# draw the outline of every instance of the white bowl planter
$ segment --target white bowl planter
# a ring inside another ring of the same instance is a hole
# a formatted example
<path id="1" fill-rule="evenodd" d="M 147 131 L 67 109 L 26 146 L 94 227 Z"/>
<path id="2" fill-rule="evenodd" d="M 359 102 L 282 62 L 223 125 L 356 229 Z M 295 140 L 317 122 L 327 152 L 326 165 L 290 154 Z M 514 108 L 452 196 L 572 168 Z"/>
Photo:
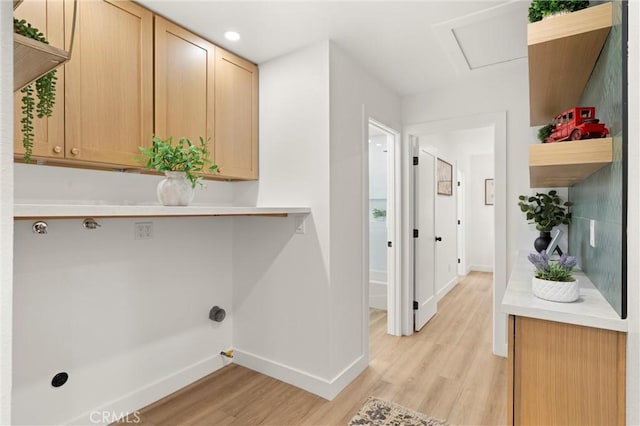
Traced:
<path id="1" fill-rule="evenodd" d="M 544 280 L 534 277 L 532 279 L 532 289 L 535 296 L 542 299 L 555 302 L 574 302 L 580 297 L 579 287 L 579 283 L 577 279 L 571 282 L 561 282 Z"/>
<path id="2" fill-rule="evenodd" d="M 165 178 L 157 185 L 157 195 L 161 204 L 165 206 L 188 206 L 192 201 L 194 197 L 194 189 L 191 183 L 187 178 L 184 172 L 165 171 Z"/>

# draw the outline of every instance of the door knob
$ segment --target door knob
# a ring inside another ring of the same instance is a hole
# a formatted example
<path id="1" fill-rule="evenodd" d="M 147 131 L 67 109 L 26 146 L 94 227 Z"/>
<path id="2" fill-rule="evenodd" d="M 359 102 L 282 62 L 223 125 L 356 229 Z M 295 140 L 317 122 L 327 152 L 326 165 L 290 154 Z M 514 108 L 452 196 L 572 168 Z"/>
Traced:
<path id="1" fill-rule="evenodd" d="M 53 149 L 54 153 L 61 153 L 62 151 L 62 150 L 61 146 L 55 146 Z"/>
<path id="2" fill-rule="evenodd" d="M 440 237 L 436 236 L 435 239 L 435 241 L 440 242 L 442 241 L 442 237 Z"/>
<path id="3" fill-rule="evenodd" d="M 79 153 L 79 149 L 77 147 L 73 147 L 75 148 L 72 148 L 70 152 L 71 152 L 72 155 L 78 155 Z"/>

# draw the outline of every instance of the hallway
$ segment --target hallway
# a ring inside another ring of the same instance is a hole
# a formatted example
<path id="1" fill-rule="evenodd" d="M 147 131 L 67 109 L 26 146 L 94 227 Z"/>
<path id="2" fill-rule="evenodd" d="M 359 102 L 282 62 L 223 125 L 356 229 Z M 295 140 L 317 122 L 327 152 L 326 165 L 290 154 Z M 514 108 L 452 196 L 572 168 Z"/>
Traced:
<path id="1" fill-rule="evenodd" d="M 408 337 L 395 337 L 386 334 L 386 315 L 384 311 L 372 310 L 370 316 L 371 358 L 369 367 L 331 402 L 289 385 L 239 366 L 231 365 L 142 410 L 140 424 L 149 425 L 268 425 L 346 425 L 367 398 L 373 396 L 389 400 L 434 417 L 445 419 L 451 424 L 477 425 L 482 424 L 491 425 L 504 424 L 506 416 L 506 359 L 491 355 L 491 339 L 492 273 L 471 272 L 439 303 L 439 312 L 420 332 Z"/>

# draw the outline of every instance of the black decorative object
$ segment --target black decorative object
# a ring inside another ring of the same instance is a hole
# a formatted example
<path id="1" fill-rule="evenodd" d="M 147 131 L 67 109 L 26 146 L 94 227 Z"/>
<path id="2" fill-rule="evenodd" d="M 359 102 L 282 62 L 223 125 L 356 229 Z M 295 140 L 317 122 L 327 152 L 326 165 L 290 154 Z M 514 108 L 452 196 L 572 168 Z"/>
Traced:
<path id="1" fill-rule="evenodd" d="M 546 250 L 552 240 L 551 233 L 547 231 L 541 231 L 539 236 L 534 242 L 534 247 L 536 251 L 536 252 L 540 253 L 542 250 Z"/>

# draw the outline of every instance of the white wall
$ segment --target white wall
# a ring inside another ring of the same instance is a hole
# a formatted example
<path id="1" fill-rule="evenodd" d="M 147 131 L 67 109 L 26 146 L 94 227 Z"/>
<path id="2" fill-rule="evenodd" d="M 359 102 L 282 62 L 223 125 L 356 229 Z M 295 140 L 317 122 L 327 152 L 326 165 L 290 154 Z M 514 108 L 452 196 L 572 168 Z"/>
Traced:
<path id="1" fill-rule="evenodd" d="M 494 255 L 494 205 L 485 205 L 485 179 L 494 179 L 494 158 L 493 154 L 469 156 L 469 173 L 467 174 L 466 185 L 468 200 L 465 213 L 467 220 L 466 233 L 465 238 L 467 242 L 466 261 L 468 270 L 484 271 L 489 272 L 493 270 Z"/>
<path id="2" fill-rule="evenodd" d="M 640 158 L 640 147 L 637 142 L 640 138 L 640 122 L 637 118 L 640 114 L 640 85 L 637 77 L 640 73 L 640 2 L 629 2 L 629 84 L 628 91 L 629 108 L 628 113 L 629 121 L 628 156 L 629 160 L 628 175 L 628 218 L 627 239 L 628 243 L 627 262 L 628 274 L 627 278 L 628 286 L 628 323 L 629 327 L 627 339 L 627 371 L 626 422 L 630 425 L 640 425 L 640 174 L 638 167 L 634 167 Z"/>
<path id="3" fill-rule="evenodd" d="M 363 370 L 368 365 L 368 314 L 365 282 L 366 278 L 366 249 L 362 246 L 366 239 L 366 210 L 367 188 L 365 175 L 367 159 L 366 151 L 368 135 L 368 122 L 370 117 L 394 130 L 401 130 L 400 98 L 367 73 L 336 45 L 332 43 L 330 59 L 331 129 L 330 160 L 331 174 L 330 184 L 331 206 L 331 268 L 330 315 L 332 346 L 331 354 L 333 374 L 338 375 L 349 366 L 357 364 L 356 370 Z"/>
<path id="4" fill-rule="evenodd" d="M 16 221 L 14 315 L 14 363 L 13 424 L 61 424 L 72 420 L 80 424 L 91 424 L 91 411 L 132 411 L 150 403 L 223 366 L 224 359 L 218 353 L 232 347 L 231 274 L 231 258 L 232 218 L 159 219 L 143 219 L 154 224 L 153 240 L 134 240 L 134 219 L 98 219 L 102 227 L 92 231 L 83 229 L 81 220 L 48 220 L 48 235 L 38 235 L 31 231 L 31 221 Z M 215 323 L 208 319 L 208 312 L 214 304 L 226 308 L 230 314 L 223 323 Z M 63 370 L 71 377 L 63 387 L 53 388 L 50 384 L 53 375 Z"/>
<path id="5" fill-rule="evenodd" d="M 12 316 L 13 262 L 13 118 L 13 57 L 12 53 L 13 45 L 13 37 L 10 22 L 12 14 L 12 2 L 0 2 L 0 36 L 0 50 L 2 58 L 0 62 L 0 424 L 10 424 L 11 420 L 12 357 Z"/>
<path id="6" fill-rule="evenodd" d="M 306 235 L 293 235 L 294 225 L 290 222 L 274 221 L 268 218 L 251 221 L 240 219 L 235 223 L 233 248 L 234 256 L 234 340 L 237 362 L 316 392 L 329 387 L 327 379 L 331 374 L 330 362 L 329 305 L 330 270 L 329 125 L 329 42 L 323 42 L 260 65 L 260 182 L 239 183 L 236 202 L 240 204 L 275 205 L 303 205 L 311 207 L 312 213 L 305 221 Z"/>
<path id="7" fill-rule="evenodd" d="M 231 251 L 233 218 L 153 219 L 98 219 L 103 226 L 94 231 L 83 230 L 80 220 L 49 220 L 49 234 L 42 236 L 31 233 L 31 221 L 16 222 L 14 315 L 13 424 L 56 424 L 69 421 L 88 424 L 92 410 L 121 413 L 142 407 L 223 366 L 219 352 L 232 347 L 232 255 Z M 140 204 L 156 203 L 155 188 L 161 177 L 126 173 L 16 164 L 15 198 L 20 201 L 41 201 Z M 232 204 L 233 184 L 208 181 L 204 190 L 197 190 L 196 203 Z M 151 240 L 134 240 L 134 222 L 153 222 L 154 234 Z M 221 325 L 208 320 L 209 309 L 216 304 L 228 310 L 229 315 Z M 50 386 L 51 377 L 61 370 L 70 374 L 69 382 L 57 390 Z"/>
<path id="8" fill-rule="evenodd" d="M 273 240 L 276 226 L 253 226 L 241 220 L 236 222 L 234 232 L 234 339 L 237 350 L 237 362 L 329 398 L 334 396 L 367 365 L 368 343 L 367 301 L 364 236 L 368 221 L 368 191 L 363 174 L 367 162 L 366 149 L 368 116 L 396 128 L 400 125 L 400 101 L 351 61 L 331 42 L 323 42 L 263 64 L 260 68 L 260 159 L 261 181 L 239 185 L 236 201 L 240 203 L 309 205 L 313 213 L 306 221 L 306 235 L 293 235 L 293 223 L 288 224 L 290 237 Z"/>

